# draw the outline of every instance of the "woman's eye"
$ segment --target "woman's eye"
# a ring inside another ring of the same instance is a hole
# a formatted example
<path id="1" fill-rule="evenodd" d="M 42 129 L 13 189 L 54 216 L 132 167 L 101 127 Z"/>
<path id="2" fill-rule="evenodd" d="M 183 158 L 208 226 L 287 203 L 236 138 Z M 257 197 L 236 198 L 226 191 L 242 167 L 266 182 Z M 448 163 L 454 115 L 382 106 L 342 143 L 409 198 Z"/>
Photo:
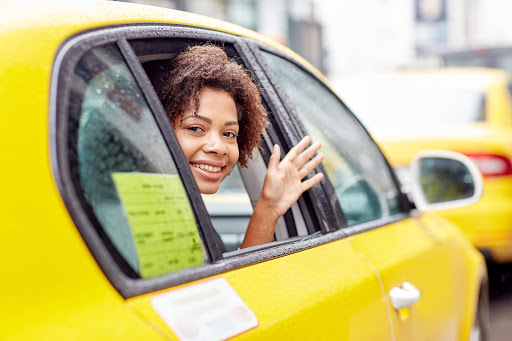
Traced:
<path id="1" fill-rule="evenodd" d="M 195 126 L 190 126 L 192 127 L 188 127 L 187 129 L 194 132 L 199 132 L 203 131 L 203 129 L 199 127 Z"/>
<path id="2" fill-rule="evenodd" d="M 233 132 L 224 132 L 224 136 L 230 138 L 237 138 L 238 136 L 239 135 Z"/>

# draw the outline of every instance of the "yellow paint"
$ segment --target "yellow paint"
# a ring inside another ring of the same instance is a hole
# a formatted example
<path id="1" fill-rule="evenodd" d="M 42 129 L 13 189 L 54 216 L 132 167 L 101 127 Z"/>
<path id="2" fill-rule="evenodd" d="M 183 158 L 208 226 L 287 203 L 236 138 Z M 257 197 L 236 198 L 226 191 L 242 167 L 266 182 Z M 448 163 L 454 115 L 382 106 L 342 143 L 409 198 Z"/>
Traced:
<path id="1" fill-rule="evenodd" d="M 483 258 L 475 249 L 468 247 L 469 243 L 459 232 L 458 228 L 448 221 L 432 213 L 413 218 L 362 234 L 352 237 L 352 242 L 378 270 L 387 294 L 392 288 L 406 282 L 413 284 L 421 293 L 420 299 L 406 311 L 396 311 L 392 314 L 397 340 L 467 340 L 469 329 L 467 323 L 475 314 L 474 299 L 468 299 L 478 293 L 479 282 L 473 280 L 478 274 L 481 280 L 485 274 L 478 273 L 484 265 Z"/>
<path id="2" fill-rule="evenodd" d="M 410 312 L 410 308 L 401 308 L 403 309 L 399 309 L 398 312 L 399 317 L 402 322 L 407 322 L 408 318 L 409 320 Z"/>
<path id="3" fill-rule="evenodd" d="M 290 339 L 315 340 L 391 340 L 390 322 L 385 297 L 374 271 L 367 262 L 353 247 L 347 238 L 335 242 L 228 272 L 222 275 L 255 314 L 260 326 L 237 337 L 241 340 L 286 340 Z M 130 306 L 142 316 L 150 321 L 161 333 L 172 336 L 172 332 L 150 307 L 150 298 L 157 293 L 153 293 L 128 300 Z M 183 286 L 179 286 L 168 290 L 174 290 Z M 371 328 L 367 327 L 371 319 Z M 200 281 L 184 285 L 191 285 Z"/>

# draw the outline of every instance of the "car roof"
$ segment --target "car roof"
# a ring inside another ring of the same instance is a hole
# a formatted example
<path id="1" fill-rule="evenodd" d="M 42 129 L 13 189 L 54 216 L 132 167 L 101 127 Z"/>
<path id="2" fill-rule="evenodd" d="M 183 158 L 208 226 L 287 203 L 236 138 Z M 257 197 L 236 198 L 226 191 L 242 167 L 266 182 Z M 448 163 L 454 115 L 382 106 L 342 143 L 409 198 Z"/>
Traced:
<path id="1" fill-rule="evenodd" d="M 225 21 L 187 12 L 166 8 L 118 1 L 100 0 L 0 0 L 0 46 L 6 47 L 0 55 L 0 75 L 5 70 L 17 68 L 21 60 L 25 63 L 33 65 L 37 68 L 50 70 L 47 66 L 52 64 L 57 52 L 64 42 L 77 34 L 102 28 L 138 24 L 168 24 L 202 28 L 248 38 L 260 42 L 277 50 L 294 59 L 329 86 L 327 78 L 309 62 L 291 49 L 257 32 Z"/>
<path id="2" fill-rule="evenodd" d="M 86 31 L 104 27 L 138 23 L 171 24 L 198 27 L 231 34 L 256 40 L 277 49 L 298 60 L 319 77 L 324 78 L 310 63 L 290 49 L 252 30 L 220 20 L 200 15 L 167 8 L 116 1 L 102 0 L 0 0 L 0 44 L 4 39 L 14 41 L 14 35 L 18 39 L 30 39 L 25 36 L 40 39 L 44 39 L 48 45 L 52 44 L 58 46 L 66 39 L 72 35 Z"/>
<path id="3" fill-rule="evenodd" d="M 236 25 L 203 16 L 167 8 L 123 2 L 103 0 L 47 0 L 43 2 L 36 0 L 2 0 L 0 3 L 2 31 L 6 31 L 26 28 L 33 29 L 55 26 L 59 27 L 68 33 L 74 31 L 82 31 L 107 26 L 140 22 L 151 23 L 170 23 L 197 26 L 212 29 L 243 36 L 250 36 L 261 41 L 265 38 L 252 31 Z"/>

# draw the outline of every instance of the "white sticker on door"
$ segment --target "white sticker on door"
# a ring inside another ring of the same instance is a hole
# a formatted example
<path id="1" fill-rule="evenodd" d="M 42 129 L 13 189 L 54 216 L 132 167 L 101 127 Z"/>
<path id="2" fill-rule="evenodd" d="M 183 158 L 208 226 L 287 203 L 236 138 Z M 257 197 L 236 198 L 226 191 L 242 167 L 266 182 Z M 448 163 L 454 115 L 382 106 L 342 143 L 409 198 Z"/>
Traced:
<path id="1" fill-rule="evenodd" d="M 219 278 L 154 296 L 150 299 L 153 308 L 166 323 L 179 339 L 185 341 L 212 340 L 225 340 L 258 326 L 258 319 L 236 292 L 224 278 Z"/>

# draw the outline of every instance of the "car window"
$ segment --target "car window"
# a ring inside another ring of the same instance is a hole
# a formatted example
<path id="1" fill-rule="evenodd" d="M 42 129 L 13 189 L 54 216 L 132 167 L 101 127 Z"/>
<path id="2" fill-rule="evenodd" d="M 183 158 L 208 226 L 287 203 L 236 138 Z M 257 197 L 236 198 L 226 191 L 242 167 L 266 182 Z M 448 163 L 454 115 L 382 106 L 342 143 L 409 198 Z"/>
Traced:
<path id="1" fill-rule="evenodd" d="M 108 45 L 92 49 L 79 60 L 70 81 L 72 85 L 69 128 L 71 145 L 70 151 L 78 188 L 90 210 L 90 214 L 108 245 L 115 250 L 131 269 L 142 278 L 152 277 L 203 264 L 208 258 L 200 237 L 189 201 L 171 155 L 143 95 L 123 59 L 116 45 Z"/>
<path id="2" fill-rule="evenodd" d="M 400 193 L 394 181 L 387 163 L 377 146 L 365 130 L 334 94 L 315 78 L 301 68 L 285 59 L 267 52 L 263 52 L 264 58 L 274 73 L 288 100 L 302 121 L 307 131 L 313 139 L 321 141 L 323 145 L 321 151 L 326 155 L 323 164 L 328 176 L 334 187 L 338 200 L 345 215 L 349 226 L 383 218 L 401 212 L 400 203 Z"/>
<path id="3" fill-rule="evenodd" d="M 222 182 L 218 192 L 214 194 L 202 195 L 205 206 L 210 216 L 212 224 L 224 244 L 225 251 L 229 252 L 238 250 L 243 240 L 251 216 L 260 194 L 266 172 L 266 164 L 265 157 L 269 157 L 271 145 L 280 141 L 272 141 L 265 131 L 262 140 L 263 150 L 254 150 L 253 158 L 248 162 L 247 167 L 235 166 L 230 175 Z M 165 70 L 169 61 L 190 45 L 205 43 L 199 41 L 192 43 L 188 41 L 177 39 L 163 39 L 147 41 L 139 40 L 130 42 L 139 58 L 148 77 L 153 82 L 159 81 L 159 73 Z M 300 198 L 283 217 L 279 218 L 276 227 L 274 241 L 285 241 L 291 238 L 306 236 L 317 231 L 316 226 L 311 221 L 310 213 L 305 205 L 299 206 L 304 200 Z M 229 58 L 249 69 L 251 68 L 244 61 L 232 44 L 223 42 L 222 46 Z M 160 50 L 165 45 L 165 54 Z M 264 99 L 263 104 L 267 106 Z"/>

